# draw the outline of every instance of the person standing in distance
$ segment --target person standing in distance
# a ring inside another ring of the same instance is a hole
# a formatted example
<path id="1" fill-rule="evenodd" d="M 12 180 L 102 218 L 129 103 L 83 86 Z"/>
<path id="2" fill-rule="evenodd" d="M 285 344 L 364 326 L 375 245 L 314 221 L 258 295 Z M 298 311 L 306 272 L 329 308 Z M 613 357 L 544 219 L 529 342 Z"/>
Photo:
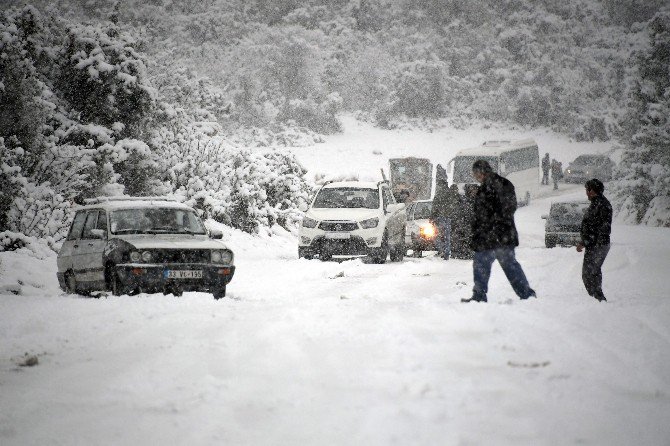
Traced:
<path id="1" fill-rule="evenodd" d="M 484 160 L 476 160 L 472 168 L 474 178 L 481 184 L 474 200 L 472 224 L 472 240 L 471 244 L 474 251 L 473 270 L 474 281 L 473 294 L 471 298 L 462 300 L 462 302 L 487 302 L 488 285 L 493 261 L 498 261 L 515 292 L 522 300 L 537 296 L 535 292 L 530 286 L 521 266 L 516 259 L 514 249 L 519 244 L 518 235 L 514 221 L 514 216 L 517 206 L 516 196 L 514 186 L 509 180 L 494 173 L 489 163 Z"/>
<path id="2" fill-rule="evenodd" d="M 549 183 L 550 160 L 549 153 L 545 153 L 545 156 L 543 157 L 541 165 L 542 169 L 543 175 L 541 183 L 543 185 L 548 185 Z"/>
<path id="3" fill-rule="evenodd" d="M 580 231 L 581 239 L 576 248 L 578 252 L 585 250 L 582 271 L 582 279 L 588 294 L 601 302 L 606 301 L 602 288 L 602 273 L 601 268 L 610 249 L 610 238 L 612 218 L 612 208 L 610 202 L 603 196 L 604 184 L 599 179 L 592 179 L 585 182 L 586 195 L 591 203 L 584 215 Z"/>
<path id="4" fill-rule="evenodd" d="M 454 196 L 448 185 L 448 177 L 446 171 L 439 163 L 436 168 L 436 184 L 430 217 L 431 223 L 435 226 L 437 233 L 434 243 L 439 255 L 445 260 L 449 260 L 451 253 L 451 223 L 455 206 L 454 201 L 458 199 L 458 195 Z"/>

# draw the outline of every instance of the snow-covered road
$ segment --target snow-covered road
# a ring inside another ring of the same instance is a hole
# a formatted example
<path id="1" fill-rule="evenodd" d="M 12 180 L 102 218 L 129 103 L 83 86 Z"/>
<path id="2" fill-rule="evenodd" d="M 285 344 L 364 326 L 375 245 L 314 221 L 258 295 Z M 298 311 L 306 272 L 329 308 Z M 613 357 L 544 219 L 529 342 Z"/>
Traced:
<path id="1" fill-rule="evenodd" d="M 57 288 L 54 253 L 40 247 L 0 255 L 0 445 L 142 444 L 319 445 L 566 445 L 670 445 L 670 298 L 667 284 L 670 271 L 670 229 L 613 225 L 613 246 L 604 268 L 606 304 L 589 298 L 581 282 L 581 254 L 569 248 L 544 249 L 544 215 L 553 198 L 583 199 L 583 187 L 563 185 L 515 214 L 522 244 L 516 252 L 539 299 L 520 302 L 495 264 L 487 304 L 462 304 L 459 299 L 470 296 L 472 282 L 471 262 L 430 257 L 382 265 L 366 264 L 357 259 L 340 263 L 298 260 L 296 236 L 283 232 L 255 237 L 225 227 L 225 237 L 237 254 L 237 271 L 226 299 L 216 302 L 207 294 L 187 293 L 181 298 L 159 295 L 88 298 L 65 295 Z M 388 132 L 348 121 L 345 135 L 334 135 L 319 147 L 294 149 L 312 176 L 354 172 L 373 178 L 389 157 L 413 154 L 445 163 L 458 150 L 498 135 L 516 137 L 519 132 L 496 129 L 430 132 Z M 550 132 L 533 133 L 542 149 L 565 162 L 582 152 L 608 150 L 607 144 L 574 143 Z M 37 355 L 39 362 L 35 367 L 20 367 L 25 353 Z"/>
<path id="2" fill-rule="evenodd" d="M 581 256 L 569 248 L 543 249 L 543 219 L 550 199 L 541 199 L 516 213 L 522 241 L 518 256 L 540 298 L 523 303 L 516 298 L 498 266 L 494 267 L 489 304 L 460 304 L 473 286 L 469 261 L 409 258 L 398 264 L 374 265 L 355 260 L 341 263 L 297 260 L 294 238 L 286 233 L 257 239 L 229 229 L 226 236 L 238 254 L 238 271 L 225 300 L 216 302 L 207 294 L 187 293 L 181 298 L 158 295 L 88 298 L 65 296 L 57 290 L 53 255 L 40 261 L 21 253 L 3 254 L 3 285 L 9 277 L 26 277 L 21 295 L 0 294 L 0 444 L 487 444 L 667 444 L 670 440 L 670 309 L 666 281 L 670 265 L 670 237 L 667 229 L 614 226 L 614 245 L 604 268 L 606 305 L 587 297 L 580 280 Z M 16 366 L 24 352 L 38 355 L 39 364 L 33 368 Z"/>

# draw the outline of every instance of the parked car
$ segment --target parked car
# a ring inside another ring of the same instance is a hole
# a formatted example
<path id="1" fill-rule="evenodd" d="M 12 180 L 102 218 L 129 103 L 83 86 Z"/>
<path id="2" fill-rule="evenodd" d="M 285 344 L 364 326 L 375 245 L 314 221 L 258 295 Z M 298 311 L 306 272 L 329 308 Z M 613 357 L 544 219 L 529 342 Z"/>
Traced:
<path id="1" fill-rule="evenodd" d="M 389 255 L 392 261 L 401 261 L 405 253 L 405 230 L 406 220 L 404 203 L 396 203 L 388 183 L 384 181 L 378 183 L 350 181 L 327 183 L 319 190 L 305 214 L 300 227 L 298 255 L 308 259 L 318 255 L 321 260 L 328 260 L 336 255 L 349 256 L 367 256 L 377 263 L 384 263 Z"/>
<path id="2" fill-rule="evenodd" d="M 570 162 L 564 173 L 564 180 L 567 182 L 584 182 L 592 178 L 596 178 L 604 182 L 612 179 L 614 163 L 607 155 L 593 154 L 589 155 L 579 155 L 574 161 Z"/>
<path id="3" fill-rule="evenodd" d="M 57 275 L 60 286 L 64 291 L 71 293 L 83 293 L 101 290 L 111 291 L 115 295 L 140 292 L 160 292 L 180 295 L 185 291 L 198 291 L 211 292 L 216 300 L 225 296 L 227 284 L 231 281 L 235 271 L 233 252 L 221 241 L 222 233 L 214 231 L 208 233 L 203 223 L 193 209 L 184 204 L 157 197 L 126 197 L 112 198 L 105 197 L 87 200 L 87 204 L 77 210 L 68 234 L 58 254 L 57 261 L 58 270 Z"/>
<path id="4" fill-rule="evenodd" d="M 437 233 L 436 229 L 429 219 L 432 207 L 432 200 L 420 200 L 411 203 L 407 210 L 407 220 L 405 242 L 407 248 L 412 250 L 415 257 L 421 257 L 423 251 L 436 251 L 434 243 L 435 237 Z"/>
<path id="5" fill-rule="evenodd" d="M 545 226 L 545 246 L 550 249 L 557 245 L 566 246 L 576 246 L 580 239 L 580 229 L 584 214 L 590 203 L 587 201 L 566 201 L 562 202 L 555 202 L 551 204 L 549 215 L 542 215 L 542 218 L 547 220 Z"/>

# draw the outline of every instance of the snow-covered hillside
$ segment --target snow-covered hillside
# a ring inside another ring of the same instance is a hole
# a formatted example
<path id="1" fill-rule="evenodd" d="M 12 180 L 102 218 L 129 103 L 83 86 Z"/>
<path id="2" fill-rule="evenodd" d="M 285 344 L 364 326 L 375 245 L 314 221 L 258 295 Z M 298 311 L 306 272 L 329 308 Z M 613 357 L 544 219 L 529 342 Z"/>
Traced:
<path id="1" fill-rule="evenodd" d="M 519 302 L 497 264 L 493 269 L 488 304 L 462 304 L 459 299 L 471 295 L 471 261 L 407 258 L 401 263 L 374 265 L 355 260 L 340 263 L 298 259 L 295 235 L 281 231 L 255 237 L 225 227 L 225 238 L 237 254 L 237 271 L 225 300 L 215 301 L 207 294 L 186 293 L 181 297 L 154 295 L 90 298 L 64 295 L 57 287 L 55 255 L 40 247 L 0 254 L 0 439 L 2 445 L 45 444 L 356 444 L 375 445 L 494 444 L 498 445 L 615 444 L 669 444 L 670 438 L 670 306 L 665 278 L 670 270 L 670 230 L 661 228 L 613 225 L 613 247 L 604 266 L 604 290 L 609 302 L 600 303 L 588 297 L 581 282 L 581 254 L 569 248 L 544 249 L 542 216 L 556 196 L 547 196 L 516 212 L 521 241 L 517 254 L 539 299 Z M 329 138 L 323 145 L 293 150 L 313 175 L 353 173 L 376 178 L 388 157 L 403 155 L 428 156 L 436 162 L 446 162 L 455 151 L 491 139 L 516 136 L 515 131 L 485 130 L 421 132 L 372 130 L 363 126 Z M 548 132 L 533 133 L 542 150 L 566 162 L 581 152 L 609 150 L 603 145 L 575 144 Z M 560 198 L 583 198 L 583 187 L 561 185 Z M 21 367 L 27 353 L 40 361 L 35 367 Z"/>

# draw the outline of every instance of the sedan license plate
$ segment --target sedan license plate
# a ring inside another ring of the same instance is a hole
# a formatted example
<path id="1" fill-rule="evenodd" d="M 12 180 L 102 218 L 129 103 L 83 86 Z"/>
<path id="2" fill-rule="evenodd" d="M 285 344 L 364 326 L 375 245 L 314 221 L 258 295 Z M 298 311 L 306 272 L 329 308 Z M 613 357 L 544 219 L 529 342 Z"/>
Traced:
<path id="1" fill-rule="evenodd" d="M 203 279 L 203 274 L 202 270 L 164 270 L 164 277 L 168 279 Z"/>
<path id="2" fill-rule="evenodd" d="M 333 233 L 326 233 L 325 236 L 326 239 L 334 239 L 341 240 L 350 239 L 350 233 L 342 232 L 335 232 Z"/>

